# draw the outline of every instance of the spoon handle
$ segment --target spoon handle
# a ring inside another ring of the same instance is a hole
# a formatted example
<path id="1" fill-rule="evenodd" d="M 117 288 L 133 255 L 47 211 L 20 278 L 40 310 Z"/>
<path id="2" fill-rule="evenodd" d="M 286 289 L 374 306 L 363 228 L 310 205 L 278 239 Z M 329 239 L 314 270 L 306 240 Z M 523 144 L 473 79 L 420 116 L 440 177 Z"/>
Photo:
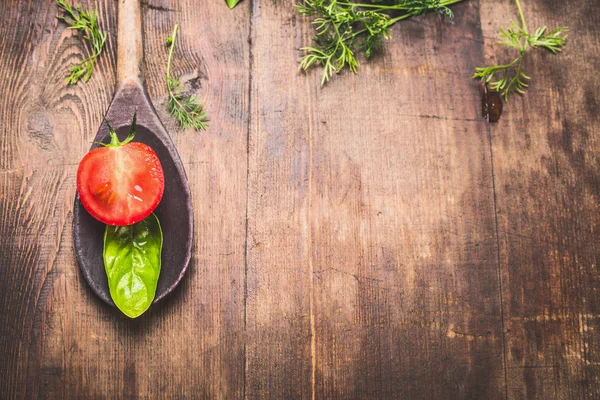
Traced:
<path id="1" fill-rule="evenodd" d="M 119 0 L 118 7 L 118 42 L 117 65 L 117 87 L 128 86 L 135 86 L 142 87 L 142 81 L 141 66 L 143 58 L 142 29 L 142 24 L 140 6 L 140 0 Z"/>

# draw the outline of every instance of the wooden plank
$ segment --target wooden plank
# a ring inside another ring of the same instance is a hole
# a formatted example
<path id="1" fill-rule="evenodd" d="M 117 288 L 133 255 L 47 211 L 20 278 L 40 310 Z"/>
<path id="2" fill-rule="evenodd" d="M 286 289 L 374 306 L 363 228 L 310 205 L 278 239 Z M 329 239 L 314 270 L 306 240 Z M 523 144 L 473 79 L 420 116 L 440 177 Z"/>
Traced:
<path id="1" fill-rule="evenodd" d="M 306 216 L 308 209 L 308 146 L 307 127 L 311 125 L 309 106 L 306 95 L 306 80 L 297 71 L 297 50 L 302 41 L 298 31 L 301 27 L 294 14 L 293 2 L 263 2 L 256 0 L 252 2 L 251 100 L 249 137 L 247 264 L 246 327 L 248 336 L 246 370 L 246 399 L 305 399 L 311 397 L 311 335 L 310 320 L 311 282 L 308 269 L 310 245 L 307 241 L 309 226 Z"/>
<path id="2" fill-rule="evenodd" d="M 479 119 L 477 83 L 464 78 L 494 55 L 497 27 L 518 16 L 511 1 L 471 2 L 456 7 L 455 26 L 439 22 L 433 15 L 399 25 L 383 53 L 362 67 L 359 78 L 344 73 L 320 89 L 318 72 L 297 74 L 298 48 L 310 43 L 311 25 L 294 14 L 292 1 L 246 1 L 232 11 L 216 3 L 148 1 L 144 10 L 146 63 L 149 91 L 181 153 L 193 189 L 196 223 L 195 255 L 188 278 L 170 299 L 138 321 L 130 322 L 100 302 L 85 285 L 76 266 L 71 241 L 71 215 L 76 169 L 111 99 L 114 82 L 116 2 L 91 1 L 111 33 L 107 50 L 89 84 L 65 87 L 67 66 L 85 54 L 76 37 L 55 20 L 56 7 L 52 1 L 0 2 L 0 84 L 5 90 L 0 106 L 0 392 L 7 398 L 391 398 L 500 398 L 527 398 L 595 398 L 600 396 L 598 342 L 600 303 L 596 229 L 598 225 L 598 81 L 588 70 L 599 61 L 597 25 L 600 15 L 592 0 L 575 2 L 529 1 L 524 4 L 531 26 L 568 24 L 574 33 L 566 52 L 559 57 L 539 53 L 526 66 L 536 72 L 528 95 L 509 104 L 499 124 L 489 130 Z M 165 111 L 164 67 L 167 54 L 163 42 L 177 21 L 182 27 L 175 70 L 185 74 L 186 88 L 203 99 L 212 119 L 209 133 L 180 132 Z M 506 363 L 503 367 L 503 335 L 507 339 Z M 502 281 L 497 280 L 498 247 Z M 245 256 L 248 278 L 245 301 Z"/>
<path id="3" fill-rule="evenodd" d="M 504 389 L 503 352 L 490 153 L 485 124 L 479 117 L 479 95 L 476 83 L 468 79 L 474 66 L 482 61 L 482 42 L 477 3 L 457 6 L 455 25 L 441 22 L 434 15 L 399 25 L 383 53 L 361 68 L 359 77 L 344 72 L 324 88 L 319 88 L 319 70 L 305 76 L 297 72 L 298 48 L 310 44 L 311 23 L 295 15 L 292 1 L 253 1 L 252 106 L 249 152 L 248 277 L 247 322 L 249 339 L 247 357 L 247 398 L 502 398 Z"/>
<path id="4" fill-rule="evenodd" d="M 598 172 L 600 149 L 598 78 L 589 71 L 600 62 L 598 24 L 600 20 L 600 10 L 593 0 L 575 2 L 543 1 L 525 1 L 523 6 L 529 28 L 570 26 L 569 42 L 563 54 L 556 56 L 544 51 L 533 52 L 526 62 L 526 72 L 533 77 L 526 96 L 512 98 L 505 108 L 505 115 L 491 131 L 493 148 L 504 306 L 506 320 L 507 358 L 509 398 L 575 399 L 600 397 L 600 343 L 597 332 L 600 328 L 600 280 L 598 247 L 600 182 Z M 483 1 L 482 6 L 482 24 L 486 41 L 486 61 L 499 51 L 497 61 L 503 61 L 504 53 L 493 43 L 499 26 L 507 26 L 510 19 L 519 19 L 513 2 Z"/>
<path id="5" fill-rule="evenodd" d="M 71 229 L 76 167 L 81 156 L 86 152 L 113 94 L 116 45 L 116 3 L 108 0 L 89 3 L 99 10 L 103 25 L 111 31 L 107 49 L 90 83 L 71 87 L 63 85 L 67 65 L 81 56 L 80 41 L 55 20 L 56 8 L 53 1 L 1 4 L 0 12 L 3 22 L 0 32 L 0 83 L 9 90 L 0 100 L 2 127 L 1 232 L 2 242 L 0 280 L 2 284 L 0 303 L 4 308 L 0 329 L 0 393 L 7 397 L 88 398 L 242 398 L 244 387 L 244 260 L 247 156 L 246 152 L 248 81 L 248 12 L 242 4 L 234 14 L 222 3 L 171 2 L 154 0 L 144 6 L 146 73 L 150 95 L 178 148 L 188 173 L 195 206 L 195 253 L 186 279 L 173 295 L 140 319 L 132 322 L 99 301 L 86 286 L 79 273 L 74 256 Z M 176 22 L 181 26 L 173 70 L 184 75 L 186 89 L 202 99 L 212 120 L 209 132 L 180 131 L 166 111 L 164 79 L 167 51 L 164 42 Z"/>
<path id="6" fill-rule="evenodd" d="M 78 285 L 72 248 L 70 216 L 75 189 L 74 171 L 80 158 L 90 141 L 112 94 L 114 58 L 109 39 L 109 48 L 89 83 L 76 88 L 64 86 L 69 65 L 87 54 L 78 44 L 79 40 L 56 19 L 56 6 L 51 2 L 21 2 L 13 1 L 0 4 L 0 85 L 5 89 L 0 101 L 1 138 L 0 147 L 0 222 L 1 249 L 0 254 L 0 304 L 3 310 L 0 317 L 0 392 L 7 398 L 34 398 L 42 393 L 40 372 L 42 362 L 43 332 L 46 328 L 49 300 L 53 291 L 64 287 L 65 276 L 72 278 L 71 285 Z M 99 2 L 94 5 L 99 9 L 103 24 L 110 26 L 115 22 L 109 18 L 112 2 Z M 59 364 L 52 374 L 55 381 L 66 379 L 64 365 Z M 74 348 L 64 347 L 64 356 L 68 355 Z"/>

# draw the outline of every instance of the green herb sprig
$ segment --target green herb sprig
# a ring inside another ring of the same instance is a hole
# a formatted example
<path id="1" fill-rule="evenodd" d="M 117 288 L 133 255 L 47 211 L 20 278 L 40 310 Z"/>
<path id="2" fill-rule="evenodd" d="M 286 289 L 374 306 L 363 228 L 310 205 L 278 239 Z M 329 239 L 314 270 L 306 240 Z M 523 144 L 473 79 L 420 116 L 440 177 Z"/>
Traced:
<path id="1" fill-rule="evenodd" d="M 346 67 L 355 74 L 359 65 L 355 54 L 362 51 L 368 60 L 382 44 L 382 39 L 387 39 L 391 37 L 391 27 L 397 22 L 432 11 L 437 12 L 452 19 L 453 14 L 448 6 L 457 3 L 463 0 L 396 0 L 394 4 L 387 4 L 379 0 L 374 0 L 370 3 L 356 3 L 349 0 L 304 0 L 302 4 L 297 5 L 297 12 L 306 17 L 316 17 L 313 22 L 315 26 L 315 45 L 300 49 L 305 52 L 300 64 L 300 69 L 307 70 L 317 64 L 323 67 L 321 85 L 325 84 L 334 74 L 339 72 Z"/>
<path id="2" fill-rule="evenodd" d="M 73 65 L 70 70 L 70 74 L 66 81 L 67 84 L 77 84 L 82 78 L 84 82 L 88 82 L 93 72 L 96 62 L 97 57 L 102 53 L 107 36 L 107 34 L 100 30 L 97 19 L 97 14 L 96 10 L 83 11 L 81 4 L 74 9 L 67 0 L 56 0 L 57 5 L 67 12 L 65 16 L 58 15 L 57 18 L 63 20 L 69 25 L 68 29 L 74 29 L 84 32 L 83 38 L 91 44 L 92 50 L 92 55 Z"/>
<path id="3" fill-rule="evenodd" d="M 184 96 L 181 92 L 183 88 L 180 82 L 180 78 L 171 77 L 171 62 L 174 50 L 178 27 L 176 23 L 172 35 L 166 39 L 166 43 L 170 48 L 167 62 L 166 79 L 169 97 L 168 104 L 169 112 L 176 118 L 180 125 L 185 129 L 193 127 L 197 130 L 206 130 L 208 127 L 207 123 L 208 119 L 201 104 L 192 96 Z"/>
<path id="4" fill-rule="evenodd" d="M 531 77 L 523 71 L 523 61 L 528 49 L 544 48 L 555 54 L 561 52 L 566 43 L 568 28 L 562 27 L 550 30 L 545 26 L 537 29 L 533 35 L 529 33 L 523 11 L 519 0 L 515 0 L 517 5 L 521 21 L 521 26 L 511 20 L 511 28 L 505 29 L 501 27 L 499 36 L 505 40 L 498 43 L 518 50 L 518 56 L 509 63 L 486 67 L 478 67 L 472 78 L 480 78 L 490 85 L 490 88 L 501 93 L 505 101 L 508 101 L 510 94 L 515 92 L 523 95 L 528 88 Z M 497 75 L 503 74 L 498 80 L 494 80 Z"/>

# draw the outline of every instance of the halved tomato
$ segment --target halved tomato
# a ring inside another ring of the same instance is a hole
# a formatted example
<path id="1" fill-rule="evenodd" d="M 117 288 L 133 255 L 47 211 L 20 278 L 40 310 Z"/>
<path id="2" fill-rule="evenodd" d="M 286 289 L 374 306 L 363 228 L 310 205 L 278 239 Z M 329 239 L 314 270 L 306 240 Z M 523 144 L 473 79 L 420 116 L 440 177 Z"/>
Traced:
<path id="1" fill-rule="evenodd" d="M 135 114 L 130 133 L 124 141 L 120 142 L 115 131 L 109 126 L 111 142 L 88 152 L 80 162 L 77 174 L 77 190 L 83 206 L 93 217 L 106 224 L 116 226 L 122 226 L 134 224 L 146 218 L 158 205 L 164 193 L 164 173 L 158 157 L 152 148 L 145 144 L 137 142 L 131 142 L 134 136 L 135 126 Z"/>

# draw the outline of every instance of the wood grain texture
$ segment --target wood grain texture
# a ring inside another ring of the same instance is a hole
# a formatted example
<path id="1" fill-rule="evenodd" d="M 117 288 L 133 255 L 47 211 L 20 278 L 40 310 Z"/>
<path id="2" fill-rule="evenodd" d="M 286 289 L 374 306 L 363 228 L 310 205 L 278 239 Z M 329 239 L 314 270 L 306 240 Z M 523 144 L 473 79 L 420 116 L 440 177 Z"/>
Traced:
<path id="1" fill-rule="evenodd" d="M 525 1 L 524 9 L 530 31 L 540 26 L 554 27 L 568 25 L 570 30 L 568 45 L 559 57 L 543 51 L 533 52 L 526 62 L 526 71 L 532 71 L 532 83 L 527 95 L 511 99 L 499 124 L 491 127 L 496 191 L 506 333 L 509 398 L 578 399 L 600 397 L 600 293 L 599 253 L 600 145 L 598 79 L 589 74 L 589 66 L 600 63 L 597 28 L 600 21 L 600 9 L 595 2 Z M 496 47 L 486 38 L 495 36 L 499 25 L 505 26 L 518 15 L 510 2 L 484 1 L 482 5 L 482 20 L 491 21 L 484 28 L 488 61 Z"/>
<path id="2" fill-rule="evenodd" d="M 52 298 L 58 293 L 76 301 L 70 306 L 77 307 L 79 301 L 94 315 L 96 308 L 85 288 L 76 291 L 79 284 L 71 237 L 71 204 L 74 196 L 75 172 L 78 161 L 87 148 L 112 93 L 114 55 L 111 51 L 112 40 L 108 40 L 109 49 L 99 63 L 98 70 L 88 84 L 79 88 L 68 87 L 64 84 L 68 66 L 88 53 L 78 46 L 79 40 L 55 20 L 56 6 L 51 2 L 26 2 L 10 1 L 1 3 L 0 84 L 5 92 L 0 99 L 2 141 L 0 145 L 2 183 L 0 189 L 2 246 L 0 252 L 1 312 L 0 325 L 0 393 L 7 398 L 35 398 L 44 393 L 46 381 L 60 387 L 66 382 L 76 383 L 63 373 L 68 365 L 68 358 L 78 340 L 77 336 L 61 337 L 60 325 L 53 331 L 47 328 L 54 321 L 71 321 L 78 316 L 73 313 L 56 315 Z M 62 348 L 60 358 L 47 369 L 42 366 L 49 361 L 44 351 L 47 344 L 44 337 L 47 332 L 53 332 Z M 112 3 L 98 2 L 93 5 L 98 8 L 103 24 L 110 27 L 114 14 Z"/>
<path id="3" fill-rule="evenodd" d="M 322 90 L 326 105 L 317 109 L 313 151 L 315 162 L 312 227 L 315 244 L 313 255 L 317 324 L 317 398 L 419 399 L 424 398 L 502 398 L 504 389 L 501 312 L 498 286 L 489 147 L 485 140 L 485 124 L 479 117 L 477 82 L 465 85 L 464 80 L 483 55 L 472 43 L 481 39 L 476 4 L 464 4 L 454 8 L 457 17 L 453 24 L 443 23 L 434 14 L 396 28 L 394 37 L 404 39 L 383 54 L 387 65 L 401 68 L 365 68 L 359 78 L 344 76 L 356 97 L 353 102 L 343 102 L 338 94 Z M 414 98 L 435 99 L 428 106 L 410 101 Z M 341 117 L 329 117 L 343 110 Z"/>
<path id="4" fill-rule="evenodd" d="M 309 45 L 312 31 L 294 12 L 293 2 L 255 1 L 253 30 L 252 117 L 250 136 L 248 313 L 248 331 L 256 340 L 248 345 L 247 398 L 462 398 L 502 398 L 504 389 L 503 355 L 491 169 L 485 122 L 479 118 L 477 82 L 466 82 L 467 90 L 454 91 L 482 59 L 477 5 L 460 5 L 454 25 L 437 21 L 434 15 L 404 24 L 394 30 L 395 42 L 373 61 L 362 65 L 358 78 L 343 72 L 322 89 L 318 70 L 305 75 L 297 72 L 298 48 Z"/>
<path id="5" fill-rule="evenodd" d="M 310 172 L 309 136 L 312 125 L 310 101 L 305 78 L 297 73 L 297 48 L 301 47 L 302 37 L 297 32 L 303 25 L 294 14 L 292 2 L 263 1 L 252 2 L 251 104 L 248 146 L 249 166 L 248 170 L 247 297 L 246 321 L 248 334 L 246 372 L 246 397 L 250 399 L 310 398 L 312 393 L 311 377 L 314 348 L 311 344 L 312 305 L 313 295 L 311 269 L 310 224 L 307 218 L 310 208 L 309 200 Z"/>
<path id="6" fill-rule="evenodd" d="M 112 97 L 114 88 L 116 41 L 116 1 L 87 3 L 98 10 L 103 24 L 110 32 L 107 48 L 89 83 L 67 88 L 63 82 L 69 64 L 82 56 L 81 42 L 56 19 L 55 1 L 2 3 L 2 55 L 2 86 L 10 89 L 0 101 L 2 120 L 14 125 L 2 125 L 2 244 L 0 273 L 2 314 L 0 333 L 1 398 L 176 398 L 241 398 L 244 392 L 244 269 L 248 57 L 248 13 L 241 8 L 234 18 L 225 7 L 197 8 L 195 2 L 153 2 L 143 7 L 146 62 L 144 67 L 152 100 L 176 143 L 188 175 L 196 214 L 194 256 L 183 285 L 168 299 L 139 320 L 130 321 L 97 300 L 81 278 L 74 256 L 71 228 L 76 169 L 79 159 L 86 152 Z M 164 79 L 167 53 L 164 42 L 176 22 L 181 24 L 173 71 L 184 76 L 186 90 L 200 97 L 212 119 L 210 133 L 181 132 L 165 110 L 167 97 Z"/>
<path id="7" fill-rule="evenodd" d="M 232 11 L 220 0 L 143 0 L 144 74 L 150 97 L 179 151 L 190 181 L 195 213 L 195 240 L 191 266 L 180 288 L 139 320 L 130 321 L 95 297 L 83 280 L 76 264 L 71 230 L 76 167 L 94 136 L 111 99 L 115 85 L 117 0 L 88 0 L 83 5 L 98 9 L 102 25 L 111 33 L 90 83 L 67 87 L 64 83 L 69 65 L 88 53 L 75 34 L 54 18 L 58 10 L 53 0 L 0 1 L 0 194 L 0 398 L 125 399 L 177 398 L 182 399 L 592 399 L 600 397 L 600 281 L 597 233 L 600 221 L 598 81 L 591 69 L 600 62 L 600 10 L 593 1 L 524 0 L 529 25 L 571 26 L 567 51 L 557 57 L 537 51 L 525 66 L 535 72 L 530 91 L 506 104 L 499 124 L 488 126 L 481 117 L 477 82 L 469 79 L 474 67 L 502 60 L 505 54 L 495 45 L 498 27 L 518 17 L 512 1 L 473 0 L 453 7 L 457 17 L 452 24 L 430 15 L 396 25 L 383 51 L 361 66 L 359 75 L 341 73 L 322 89 L 319 70 L 298 73 L 299 48 L 309 44 L 314 30 L 309 21 L 294 14 L 294 0 L 245 0 Z M 211 119 L 209 132 L 181 131 L 166 110 L 165 68 L 168 50 L 164 42 L 177 22 L 181 26 L 172 70 L 182 77 L 186 91 L 199 97 Z"/>

